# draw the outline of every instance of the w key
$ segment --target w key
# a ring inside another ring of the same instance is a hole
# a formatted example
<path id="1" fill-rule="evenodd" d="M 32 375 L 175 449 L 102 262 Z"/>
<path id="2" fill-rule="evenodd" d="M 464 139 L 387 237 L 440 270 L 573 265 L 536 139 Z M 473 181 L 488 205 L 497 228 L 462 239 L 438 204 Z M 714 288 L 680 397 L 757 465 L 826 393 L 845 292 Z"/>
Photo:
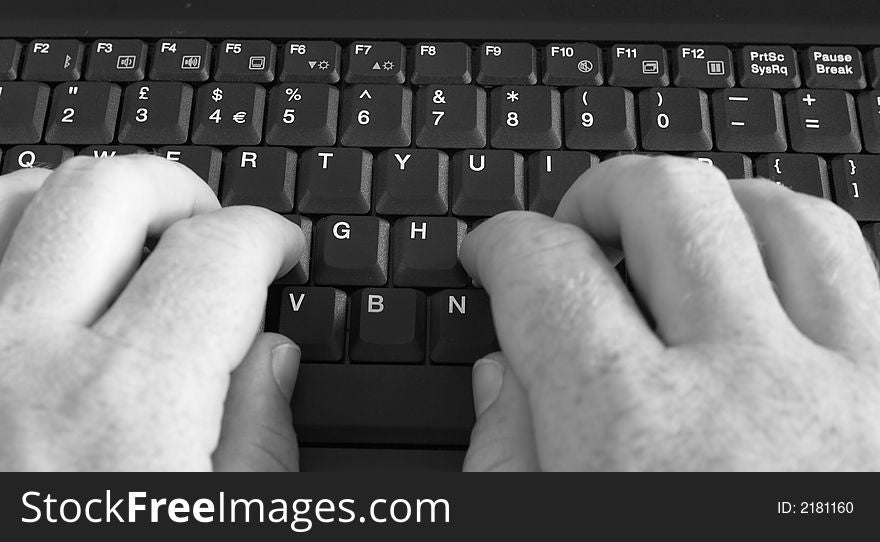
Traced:
<path id="1" fill-rule="evenodd" d="M 108 144 L 113 141 L 121 92 L 119 85 L 107 82 L 84 82 L 80 83 L 67 83 L 57 86 L 54 93 L 45 136 L 45 142 L 55 144 Z"/>
<path id="2" fill-rule="evenodd" d="M 639 96 L 643 148 L 650 151 L 707 151 L 712 149 L 712 143 L 707 96 L 702 90 L 686 88 L 653 88 L 642 91 Z"/>

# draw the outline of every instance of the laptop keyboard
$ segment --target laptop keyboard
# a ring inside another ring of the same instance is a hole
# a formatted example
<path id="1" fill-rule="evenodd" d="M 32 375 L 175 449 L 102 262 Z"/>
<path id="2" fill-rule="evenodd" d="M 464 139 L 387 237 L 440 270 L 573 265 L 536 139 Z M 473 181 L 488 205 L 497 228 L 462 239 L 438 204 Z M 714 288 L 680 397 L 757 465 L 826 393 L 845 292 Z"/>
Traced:
<path id="1" fill-rule="evenodd" d="M 513 208 L 552 214 L 562 195 L 581 172 L 602 160 L 624 153 L 667 153 L 691 156 L 720 167 L 729 177 L 763 176 L 796 190 L 834 200 L 874 233 L 880 218 L 880 50 L 841 46 L 600 44 L 582 43 L 308 41 L 230 40 L 219 42 L 191 39 L 134 40 L 0 39 L 0 153 L 3 173 L 34 166 L 54 167 L 76 154 L 102 157 L 148 151 L 189 166 L 211 186 L 224 205 L 255 204 L 283 214 L 302 228 L 310 244 L 297 267 L 270 287 L 265 329 L 286 334 L 301 346 L 304 360 L 294 401 L 294 418 L 301 444 L 319 446 L 465 447 L 473 420 L 469 364 L 497 347 L 487 295 L 469 279 L 456 258 L 464 235 L 482 219 Z"/>

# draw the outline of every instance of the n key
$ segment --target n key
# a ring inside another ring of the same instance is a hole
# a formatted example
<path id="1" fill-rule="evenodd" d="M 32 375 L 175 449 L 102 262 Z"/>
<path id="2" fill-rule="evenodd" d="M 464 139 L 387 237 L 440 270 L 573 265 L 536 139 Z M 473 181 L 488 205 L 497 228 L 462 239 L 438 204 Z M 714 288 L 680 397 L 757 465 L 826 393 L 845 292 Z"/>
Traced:
<path id="1" fill-rule="evenodd" d="M 682 88 L 652 88 L 641 92 L 639 96 L 643 148 L 650 151 L 707 151 L 712 149 L 707 95 L 701 90 Z"/>
<path id="2" fill-rule="evenodd" d="M 799 90 L 788 93 L 785 98 L 786 109 L 792 149 L 798 152 L 827 153 L 856 153 L 862 150 L 853 97 L 847 92 L 840 90 Z"/>
<path id="3" fill-rule="evenodd" d="M 443 290 L 430 297 L 430 324 L 431 334 L 430 357 L 432 362 L 439 364 L 472 365 L 479 358 L 498 349 L 498 344 L 494 328 L 488 295 L 483 290 L 473 289 Z"/>
<path id="4" fill-rule="evenodd" d="M 856 220 L 875 222 L 880 221 L 880 185 L 878 181 L 880 177 L 880 156 L 860 155 L 844 155 L 836 158 L 832 161 L 832 174 L 835 191 L 835 202 L 841 207 L 850 213 Z"/>
<path id="5" fill-rule="evenodd" d="M 82 83 L 68 83 L 57 86 L 53 95 L 52 106 L 48 120 L 45 137 L 46 143 L 61 144 L 108 144 L 113 141 L 121 92 L 118 85 L 105 82 L 86 82 Z"/>

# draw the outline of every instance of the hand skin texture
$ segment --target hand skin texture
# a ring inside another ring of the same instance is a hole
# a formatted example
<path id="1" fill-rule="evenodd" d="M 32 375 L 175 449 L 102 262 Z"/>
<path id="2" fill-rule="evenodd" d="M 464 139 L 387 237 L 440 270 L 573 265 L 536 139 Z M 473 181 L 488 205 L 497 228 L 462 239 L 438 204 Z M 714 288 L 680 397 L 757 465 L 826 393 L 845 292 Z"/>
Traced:
<path id="1" fill-rule="evenodd" d="M 464 470 L 875 470 L 880 468 L 880 286 L 876 269 L 855 222 L 835 205 L 761 180 L 726 180 L 719 170 L 688 159 L 629 156 L 605 162 L 583 174 L 562 201 L 555 217 L 512 211 L 487 220 L 466 238 L 460 255 L 467 271 L 488 290 L 502 351 L 479 360 L 473 368 L 476 422 Z M 297 448 L 289 404 L 299 363 L 299 348 L 283 336 L 260 332 L 267 286 L 296 263 L 304 243 L 301 231 L 283 217 L 255 207 L 221 208 L 209 188 L 185 167 L 150 155 L 103 159 L 72 158 L 54 171 L 27 169 L 0 178 L 0 470 L 297 470 Z M 628 292 L 611 265 L 624 253 L 634 293 Z M 159 240 L 142 266 L 143 245 Z"/>

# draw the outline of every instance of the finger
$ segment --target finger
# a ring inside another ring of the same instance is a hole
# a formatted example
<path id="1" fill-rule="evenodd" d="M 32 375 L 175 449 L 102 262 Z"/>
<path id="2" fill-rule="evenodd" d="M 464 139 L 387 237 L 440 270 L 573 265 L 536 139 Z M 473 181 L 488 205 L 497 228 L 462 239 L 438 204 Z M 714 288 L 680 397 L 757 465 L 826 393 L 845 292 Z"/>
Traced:
<path id="1" fill-rule="evenodd" d="M 524 390 L 510 371 L 505 371 L 503 356 L 499 351 L 477 361 L 473 369 L 473 380 L 476 423 L 472 432 L 463 470 L 474 472 L 507 471 L 538 471 L 538 462 L 535 447 L 534 433 L 528 399 Z"/>
<path id="2" fill-rule="evenodd" d="M 278 214 L 261 208 L 240 206 L 227 208 L 177 222 L 165 231 L 155 248 L 110 309 L 93 325 L 96 331 L 138 348 L 202 365 L 207 379 L 212 382 L 234 369 L 247 352 L 260 326 L 265 306 L 267 288 L 276 277 L 292 268 L 305 244 L 301 230 Z"/>
<path id="3" fill-rule="evenodd" d="M 186 167 L 154 156 L 126 156 L 100 159 L 74 158 L 64 162 L 50 175 L 25 212 L 14 233 L 0 267 L 0 306 L 11 311 L 41 314 L 68 322 L 88 325 L 93 322 L 113 299 L 139 263 L 147 235 L 157 235 L 177 220 L 220 207 L 216 198 L 206 184 Z"/>
<path id="4" fill-rule="evenodd" d="M 46 169 L 36 168 L 26 168 L 0 177 L 0 259 L 2 259 L 14 230 L 18 224 L 26 208 L 32 200 L 35 194 L 51 171 Z"/>
<path id="5" fill-rule="evenodd" d="M 265 333 L 259 335 L 242 363 L 232 374 L 224 412 L 221 437 L 213 458 L 215 471 L 298 471 L 298 448 L 293 426 L 290 404 L 300 360 L 300 349 L 287 338 L 276 334 Z"/>
<path id="6" fill-rule="evenodd" d="M 844 210 L 827 200 L 797 193 L 773 183 L 750 179 L 731 181 L 733 192 L 749 219 L 760 244 L 770 277 L 775 282 L 777 295 L 792 321 L 804 334 L 818 344 L 848 354 L 853 359 L 876 359 L 878 352 L 876 346 L 880 332 L 880 285 L 873 261 L 856 221 Z"/>
<path id="7" fill-rule="evenodd" d="M 767 336 L 791 325 L 774 294 L 753 235 L 723 173 L 694 160 L 674 157 L 648 157 L 629 156 L 612 159 L 588 170 L 565 195 L 557 210 L 555 219 L 580 226 L 600 243 L 622 246 L 627 262 L 627 269 L 636 291 L 655 319 L 660 334 L 668 344 L 675 345 L 706 340 L 729 340 L 745 333 Z"/>

